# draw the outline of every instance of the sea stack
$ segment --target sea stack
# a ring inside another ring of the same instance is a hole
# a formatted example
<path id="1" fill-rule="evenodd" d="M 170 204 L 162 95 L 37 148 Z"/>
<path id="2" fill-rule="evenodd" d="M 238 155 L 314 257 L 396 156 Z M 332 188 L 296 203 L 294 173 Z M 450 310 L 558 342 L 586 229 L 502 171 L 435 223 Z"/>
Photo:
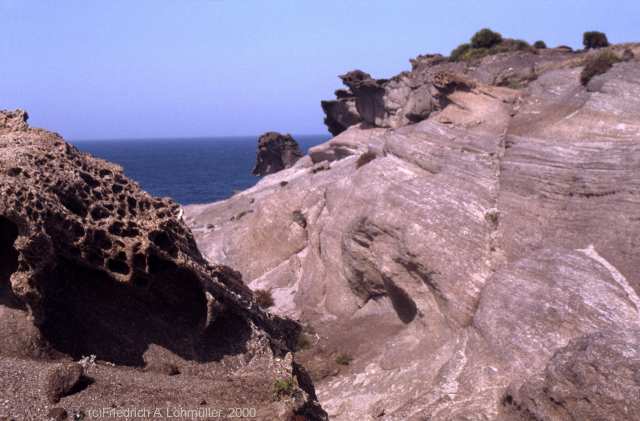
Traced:
<path id="1" fill-rule="evenodd" d="M 293 166 L 303 155 L 299 148 L 298 144 L 290 134 L 283 134 L 276 132 L 266 132 L 258 138 L 258 148 L 256 162 L 255 166 L 252 172 L 253 175 L 262 176 L 274 173 Z"/>

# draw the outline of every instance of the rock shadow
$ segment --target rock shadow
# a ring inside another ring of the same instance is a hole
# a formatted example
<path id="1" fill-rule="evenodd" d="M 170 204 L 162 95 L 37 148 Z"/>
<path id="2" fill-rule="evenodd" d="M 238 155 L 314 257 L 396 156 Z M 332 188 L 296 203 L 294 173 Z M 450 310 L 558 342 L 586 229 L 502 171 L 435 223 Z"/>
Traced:
<path id="1" fill-rule="evenodd" d="M 79 359 L 84 356 L 95 355 L 98 359 L 129 366 L 142 366 L 155 356 L 147 354 L 150 345 L 155 344 L 172 352 L 184 359 L 203 362 L 218 361 L 226 355 L 233 355 L 245 352 L 251 329 L 244 319 L 227 310 L 207 329 L 203 329 L 207 311 L 205 294 L 198 276 L 188 268 L 180 267 L 173 262 L 153 253 L 148 257 L 149 273 L 139 275 L 133 283 L 120 282 L 105 271 L 86 266 L 77 261 L 58 257 L 57 269 L 42 282 L 43 320 L 39 327 L 43 336 L 55 350 Z"/>
<path id="2" fill-rule="evenodd" d="M 393 307 L 400 320 L 404 323 L 407 324 L 414 320 L 417 314 L 417 306 L 415 302 L 404 289 L 398 286 L 389 278 L 385 276 L 383 279 L 384 286 L 386 290 L 386 294 L 390 299 Z"/>
<path id="3" fill-rule="evenodd" d="M 11 308 L 25 310 L 25 306 L 16 298 L 11 288 L 10 281 L 10 277 L 18 269 L 18 253 L 15 248 L 14 244 L 18 236 L 18 228 L 16 224 L 4 216 L 0 216 L 0 304 Z"/>

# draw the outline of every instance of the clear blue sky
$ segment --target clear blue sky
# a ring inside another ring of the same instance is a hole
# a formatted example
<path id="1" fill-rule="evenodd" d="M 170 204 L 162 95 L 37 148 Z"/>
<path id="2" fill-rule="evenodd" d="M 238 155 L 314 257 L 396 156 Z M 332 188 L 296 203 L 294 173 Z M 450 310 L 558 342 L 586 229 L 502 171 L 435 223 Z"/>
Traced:
<path id="1" fill-rule="evenodd" d="M 341 85 L 336 75 L 358 67 L 378 77 L 387 77 L 409 68 L 408 59 L 422 53 L 434 52 L 447 53 L 479 28 L 488 26 L 508 36 L 534 41 L 543 38 L 549 45 L 566 44 L 579 48 L 583 30 L 596 29 L 607 32 L 611 42 L 640 41 L 640 4 L 637 0 L 609 1 L 527 1 L 321 0 L 0 0 L 0 108 L 24 108 L 30 112 L 32 125 L 57 131 L 70 139 L 97 138 L 250 135 L 269 130 L 306 134 L 325 132 L 319 103 Z"/>

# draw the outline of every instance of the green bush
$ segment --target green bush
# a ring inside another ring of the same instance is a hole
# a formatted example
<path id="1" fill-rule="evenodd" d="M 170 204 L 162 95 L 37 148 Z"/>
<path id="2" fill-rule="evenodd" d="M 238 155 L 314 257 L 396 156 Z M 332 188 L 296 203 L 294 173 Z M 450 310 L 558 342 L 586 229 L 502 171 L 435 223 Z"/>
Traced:
<path id="1" fill-rule="evenodd" d="M 492 49 L 482 48 L 473 48 L 469 50 L 463 55 L 463 60 L 468 61 L 474 60 L 482 58 L 491 54 L 493 50 Z"/>
<path id="2" fill-rule="evenodd" d="M 599 48 L 608 47 L 609 43 L 606 34 L 602 32 L 596 31 L 588 31 L 583 33 L 583 44 L 586 49 L 595 49 Z"/>
<path id="3" fill-rule="evenodd" d="M 523 40 L 507 38 L 503 39 L 502 35 L 487 28 L 477 31 L 472 38 L 470 43 L 461 44 L 450 53 L 450 61 L 468 61 L 478 59 L 490 55 L 504 52 L 515 51 L 523 51 L 532 49 L 528 42 Z"/>
<path id="4" fill-rule="evenodd" d="M 293 379 L 289 378 L 281 378 L 283 379 L 278 379 L 274 382 L 273 389 L 274 398 L 278 399 L 284 397 L 293 395 L 294 387 L 295 385 Z"/>
<path id="5" fill-rule="evenodd" d="M 546 43 L 544 41 L 540 40 L 534 42 L 533 47 L 537 49 L 546 49 L 547 47 Z"/>
<path id="6" fill-rule="evenodd" d="M 453 61 L 459 61 L 463 59 L 463 55 L 468 51 L 471 49 L 471 45 L 468 43 L 463 43 L 465 44 L 461 44 L 453 50 L 450 54 L 450 59 Z"/>
<path id="7" fill-rule="evenodd" d="M 275 304 L 274 301 L 271 290 L 259 289 L 254 291 L 254 296 L 255 300 L 259 306 L 265 309 L 271 307 Z"/>
<path id="8" fill-rule="evenodd" d="M 606 73 L 613 65 L 615 63 L 622 61 L 612 51 L 606 50 L 588 58 L 581 73 L 580 78 L 582 85 L 586 85 L 594 76 Z"/>
<path id="9" fill-rule="evenodd" d="M 487 28 L 484 28 L 479 31 L 475 33 L 471 39 L 471 48 L 490 48 L 502 42 L 502 35 Z"/>

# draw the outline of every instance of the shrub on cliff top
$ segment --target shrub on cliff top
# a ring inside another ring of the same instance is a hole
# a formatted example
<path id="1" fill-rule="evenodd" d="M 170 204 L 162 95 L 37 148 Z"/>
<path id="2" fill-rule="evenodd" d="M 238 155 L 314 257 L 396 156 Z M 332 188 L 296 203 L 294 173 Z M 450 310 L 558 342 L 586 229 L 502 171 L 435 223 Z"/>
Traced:
<path id="1" fill-rule="evenodd" d="M 601 48 L 609 46 L 609 42 L 605 33 L 597 31 L 588 31 L 583 33 L 583 44 L 586 49 L 594 49 Z"/>
<path id="2" fill-rule="evenodd" d="M 487 28 L 484 28 L 479 31 L 475 33 L 471 39 L 471 48 L 491 48 L 498 44 L 502 42 L 502 35 Z"/>
<path id="3" fill-rule="evenodd" d="M 534 42 L 533 47 L 537 49 L 546 49 L 547 47 L 546 43 L 544 41 L 540 40 Z"/>
<path id="4" fill-rule="evenodd" d="M 453 61 L 458 61 L 463 60 L 463 56 L 467 51 L 471 49 L 471 45 L 468 43 L 464 43 L 462 44 L 461 44 L 453 50 L 450 54 L 450 59 Z"/>
<path id="5" fill-rule="evenodd" d="M 582 85 L 587 85 L 588 83 L 594 76 L 606 73 L 613 65 L 615 63 L 621 61 L 616 54 L 609 50 L 605 50 L 593 56 L 588 58 L 581 73 L 580 78 Z"/>
<path id="6" fill-rule="evenodd" d="M 465 43 L 458 46 L 450 53 L 450 61 L 468 61 L 499 53 L 514 51 L 518 51 L 531 50 L 531 46 L 526 41 L 517 39 L 503 38 L 502 35 L 489 29 L 485 28 L 475 33 L 472 38 L 470 43 Z"/>

